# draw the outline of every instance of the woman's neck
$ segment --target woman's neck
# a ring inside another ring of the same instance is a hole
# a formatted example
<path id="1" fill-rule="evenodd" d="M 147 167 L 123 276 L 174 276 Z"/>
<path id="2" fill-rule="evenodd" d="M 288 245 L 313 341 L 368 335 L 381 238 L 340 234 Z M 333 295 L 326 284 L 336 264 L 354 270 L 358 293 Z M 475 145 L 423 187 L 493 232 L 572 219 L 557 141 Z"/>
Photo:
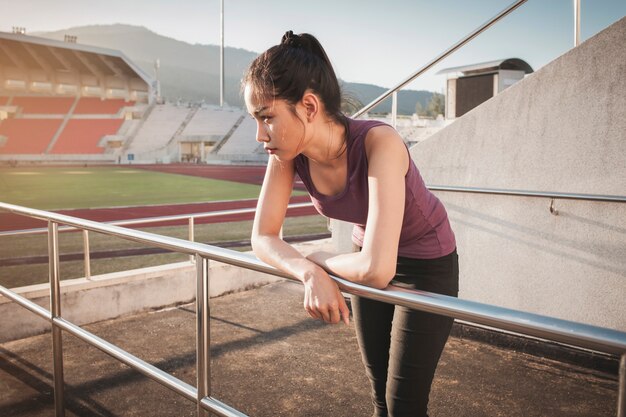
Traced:
<path id="1" fill-rule="evenodd" d="M 346 144 L 346 129 L 343 124 L 335 120 L 329 118 L 320 121 L 311 125 L 311 138 L 308 144 L 302 152 L 309 160 L 320 165 L 331 166 L 343 163 L 345 152 Z"/>

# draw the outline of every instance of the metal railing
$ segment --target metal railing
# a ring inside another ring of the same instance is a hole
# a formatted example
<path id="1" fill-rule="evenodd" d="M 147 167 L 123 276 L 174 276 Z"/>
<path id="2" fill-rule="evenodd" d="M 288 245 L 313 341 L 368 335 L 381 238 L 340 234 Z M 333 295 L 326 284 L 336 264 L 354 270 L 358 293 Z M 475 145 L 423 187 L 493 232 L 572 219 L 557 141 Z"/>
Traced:
<path id="1" fill-rule="evenodd" d="M 4 287 L 0 286 L 0 293 L 39 316 L 51 322 L 53 335 L 55 403 L 57 416 L 64 416 L 63 348 L 61 330 L 65 330 L 186 398 L 196 402 L 198 415 L 204 415 L 207 410 L 226 417 L 245 415 L 211 396 L 209 348 L 209 261 L 216 261 L 280 277 L 297 280 L 287 274 L 272 267 L 249 255 L 231 250 L 72 217 L 0 202 L 0 209 L 14 213 L 48 221 L 51 306 L 49 311 Z M 194 256 L 196 260 L 197 282 L 196 318 L 197 324 L 197 388 L 178 379 L 69 322 L 62 317 L 60 308 L 58 230 L 58 224 L 64 224 L 75 228 L 97 232 Z M 626 333 L 614 330 L 490 305 L 422 291 L 417 291 L 391 286 L 381 290 L 359 285 L 335 276 L 331 276 L 345 292 L 376 300 L 452 317 L 469 322 L 524 334 L 583 348 L 621 356 L 619 375 L 618 417 L 626 417 L 625 393 L 626 389 Z"/>
<path id="2" fill-rule="evenodd" d="M 394 95 L 394 103 L 397 103 L 397 91 L 413 81 L 434 66 L 479 35 L 500 20 L 518 8 L 528 0 L 518 0 L 507 7 L 452 46 L 399 83 L 385 92 L 352 115 L 353 118 L 358 118 L 372 108 L 379 104 L 391 95 Z M 392 123 L 395 127 L 396 121 L 394 117 Z M 396 110 L 392 109 L 392 113 L 396 114 Z"/>
<path id="3" fill-rule="evenodd" d="M 358 118 L 371 109 L 392 95 L 392 126 L 396 129 L 397 117 L 397 92 L 411 82 L 475 38 L 483 32 L 529 0 L 518 0 L 507 7 L 479 27 L 446 50 L 399 83 L 385 92 L 352 115 L 353 118 Z M 581 13 L 580 0 L 573 0 L 574 18 L 574 46 L 580 45 L 580 27 Z"/>
<path id="4" fill-rule="evenodd" d="M 484 194 L 546 198 L 552 199 L 548 210 L 555 215 L 560 214 L 555 206 L 555 199 L 569 199 L 573 200 L 626 203 L 626 196 L 569 193 L 549 192 L 524 190 L 498 189 L 479 187 L 468 187 L 450 186 L 430 185 L 426 187 L 432 191 L 458 192 Z M 122 226 L 142 224 L 161 223 L 183 220 L 187 221 L 188 227 L 188 240 L 193 242 L 195 238 L 195 219 L 214 217 L 226 215 L 232 215 L 254 213 L 257 208 L 222 210 L 218 211 L 142 218 L 104 222 L 103 224 Z M 84 275 L 87 280 L 91 278 L 90 244 L 89 231 L 83 230 Z M 0 232 L 0 236 L 26 235 L 48 233 L 48 228 L 36 228 L 30 229 Z M 288 210 L 311 207 L 313 203 L 297 203 L 288 205 Z M 73 230 L 73 227 L 58 227 L 58 231 L 64 231 Z M 190 254 L 190 260 L 195 260 L 194 256 Z"/>
<path id="5" fill-rule="evenodd" d="M 244 209 L 234 209 L 209 212 L 163 216 L 112 221 L 101 223 L 110 225 L 123 226 L 143 224 L 162 223 L 184 220 L 188 222 L 188 240 L 193 242 L 195 239 L 195 220 L 203 218 L 217 217 L 225 215 L 233 215 L 254 213 L 257 208 L 246 208 Z M 83 230 L 83 244 L 84 272 L 86 280 L 91 278 L 90 243 L 89 230 Z M 48 228 L 34 228 L 30 229 L 0 232 L 0 237 L 4 236 L 27 235 L 48 233 Z M 288 205 L 287 209 L 290 210 L 294 209 L 312 207 L 313 203 L 296 203 Z M 58 228 L 59 232 L 64 231 L 75 230 L 75 227 L 63 226 Z M 194 256 L 190 254 L 190 260 L 195 260 Z"/>

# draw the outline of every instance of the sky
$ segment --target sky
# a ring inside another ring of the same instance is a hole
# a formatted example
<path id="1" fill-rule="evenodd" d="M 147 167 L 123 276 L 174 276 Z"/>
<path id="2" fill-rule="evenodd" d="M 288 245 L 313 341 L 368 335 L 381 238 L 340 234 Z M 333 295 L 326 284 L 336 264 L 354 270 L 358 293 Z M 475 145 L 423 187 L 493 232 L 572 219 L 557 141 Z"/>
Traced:
<path id="1" fill-rule="evenodd" d="M 388 88 L 397 84 L 508 6 L 514 0 L 317 0 L 313 1 L 283 0 L 224 0 L 225 45 L 260 52 L 279 42 L 285 30 L 313 33 L 325 48 L 339 77 L 346 81 L 374 84 Z M 83 25 L 122 23 L 143 26 L 159 34 L 194 44 L 220 44 L 220 0 L 24 0 L 0 0 L 0 31 L 11 32 L 13 26 L 25 27 L 27 32 L 52 31 Z M 514 57 L 524 59 L 536 70 L 571 49 L 574 44 L 574 0 L 530 0 L 405 88 L 443 92 L 446 76 L 436 74 L 440 69 Z M 626 0 L 581 0 L 581 39 L 585 40 L 626 15 Z"/>

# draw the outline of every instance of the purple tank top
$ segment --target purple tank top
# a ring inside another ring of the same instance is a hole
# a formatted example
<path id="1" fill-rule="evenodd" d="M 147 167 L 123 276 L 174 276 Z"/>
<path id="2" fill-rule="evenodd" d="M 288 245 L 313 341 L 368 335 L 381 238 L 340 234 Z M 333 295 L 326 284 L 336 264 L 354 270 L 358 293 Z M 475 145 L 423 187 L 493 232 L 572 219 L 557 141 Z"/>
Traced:
<path id="1" fill-rule="evenodd" d="M 323 195 L 316 190 L 310 175 L 308 160 L 304 155 L 298 155 L 295 160 L 295 169 L 310 194 L 313 203 L 319 213 L 327 217 L 346 221 L 354 224 L 352 239 L 355 244 L 362 247 L 368 212 L 368 163 L 365 148 L 365 138 L 369 129 L 386 124 L 372 120 L 358 120 L 348 119 L 347 151 L 348 179 L 344 190 L 339 194 L 332 196 Z M 450 254 L 456 247 L 454 234 L 450 226 L 447 214 L 443 205 L 426 187 L 414 162 L 410 159 L 409 168 L 405 178 L 405 209 L 399 243 L 398 256 L 420 259 L 432 259 Z"/>

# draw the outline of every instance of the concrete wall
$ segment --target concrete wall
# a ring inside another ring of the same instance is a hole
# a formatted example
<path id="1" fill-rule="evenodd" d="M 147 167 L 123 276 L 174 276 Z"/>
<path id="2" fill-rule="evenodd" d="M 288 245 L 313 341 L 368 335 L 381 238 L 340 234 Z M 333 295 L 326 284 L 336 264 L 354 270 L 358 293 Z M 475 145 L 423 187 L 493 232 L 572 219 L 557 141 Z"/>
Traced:
<path id="1" fill-rule="evenodd" d="M 626 195 L 626 64 L 626 17 L 597 35 L 458 119 L 451 125 L 412 148 L 411 153 L 427 184 L 614 195 Z M 626 204 L 560 200 L 555 202 L 559 215 L 549 213 L 550 199 L 529 198 L 437 192 L 449 212 L 458 241 L 461 266 L 461 297 L 474 300 L 626 331 Z"/>

